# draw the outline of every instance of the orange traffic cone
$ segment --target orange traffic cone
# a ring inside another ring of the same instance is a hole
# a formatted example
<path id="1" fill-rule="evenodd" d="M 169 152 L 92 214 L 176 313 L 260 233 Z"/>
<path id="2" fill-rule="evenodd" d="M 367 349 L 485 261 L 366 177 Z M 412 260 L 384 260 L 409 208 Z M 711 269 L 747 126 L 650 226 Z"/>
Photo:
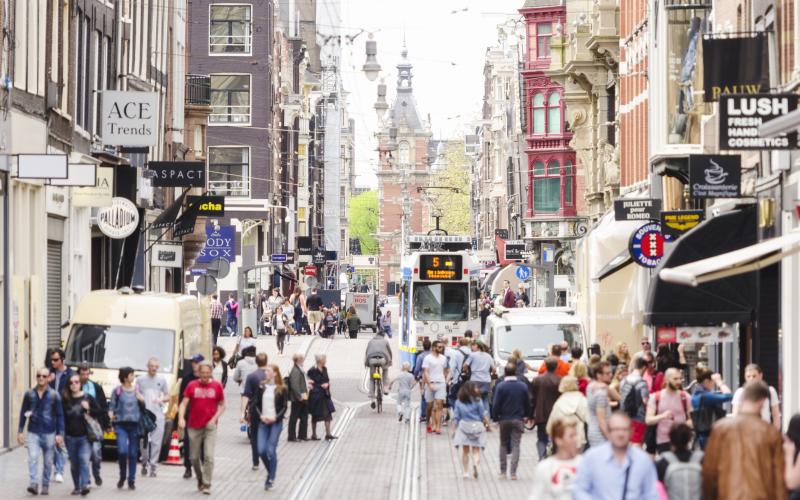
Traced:
<path id="1" fill-rule="evenodd" d="M 176 430 L 172 435 L 169 449 L 167 458 L 165 463 L 169 465 L 183 465 L 183 461 L 181 460 L 181 456 L 179 444 L 178 439 L 178 433 Z"/>

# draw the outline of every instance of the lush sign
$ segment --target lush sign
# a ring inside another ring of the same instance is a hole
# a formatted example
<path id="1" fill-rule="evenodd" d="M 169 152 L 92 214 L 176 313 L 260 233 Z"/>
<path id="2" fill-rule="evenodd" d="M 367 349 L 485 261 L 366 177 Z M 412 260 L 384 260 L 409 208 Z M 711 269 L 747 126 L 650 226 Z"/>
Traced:
<path id="1" fill-rule="evenodd" d="M 724 150 L 755 150 L 778 149 L 793 149 L 798 147 L 797 132 L 793 132 L 786 134 L 780 134 L 774 137 L 760 137 L 759 128 L 761 124 L 778 117 L 783 116 L 797 109 L 800 95 L 796 94 L 758 94 L 756 95 L 720 95 L 719 100 L 719 149 Z"/>

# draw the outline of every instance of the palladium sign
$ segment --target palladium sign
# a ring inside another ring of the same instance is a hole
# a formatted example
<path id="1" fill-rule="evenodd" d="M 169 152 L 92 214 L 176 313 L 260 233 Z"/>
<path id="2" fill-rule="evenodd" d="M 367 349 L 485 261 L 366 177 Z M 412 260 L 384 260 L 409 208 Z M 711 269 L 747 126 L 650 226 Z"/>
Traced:
<path id="1" fill-rule="evenodd" d="M 139 215 L 137 207 L 128 199 L 119 197 L 112 198 L 112 206 L 101 208 L 98 212 L 96 217 L 98 226 L 102 233 L 113 239 L 122 239 L 128 237 L 135 231 L 139 224 Z"/>

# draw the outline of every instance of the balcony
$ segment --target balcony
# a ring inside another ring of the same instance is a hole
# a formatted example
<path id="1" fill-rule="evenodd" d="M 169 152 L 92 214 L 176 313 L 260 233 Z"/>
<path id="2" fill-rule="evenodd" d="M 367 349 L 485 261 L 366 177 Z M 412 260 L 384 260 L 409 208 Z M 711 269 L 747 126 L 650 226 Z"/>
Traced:
<path id="1" fill-rule="evenodd" d="M 191 74 L 186 75 L 185 102 L 187 105 L 206 106 L 210 106 L 210 76 L 206 75 L 200 75 Z"/>
<path id="2" fill-rule="evenodd" d="M 241 198 L 250 198 L 250 179 L 245 179 L 231 180 L 222 178 L 224 179 L 209 179 L 208 184 L 209 192 L 214 195 Z"/>

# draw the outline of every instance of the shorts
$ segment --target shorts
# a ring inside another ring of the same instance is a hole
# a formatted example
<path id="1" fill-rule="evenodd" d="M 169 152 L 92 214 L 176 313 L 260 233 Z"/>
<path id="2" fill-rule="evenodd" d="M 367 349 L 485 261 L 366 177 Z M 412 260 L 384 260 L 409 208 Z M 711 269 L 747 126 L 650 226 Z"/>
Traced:
<path id="1" fill-rule="evenodd" d="M 308 320 L 310 324 L 313 324 L 320 323 L 324 320 L 324 315 L 322 311 L 309 311 L 308 316 Z"/>
<path id="2" fill-rule="evenodd" d="M 427 402 L 431 402 L 435 400 L 445 400 L 446 396 L 446 388 L 444 382 L 432 382 L 431 384 L 425 386 L 425 399 Z M 433 389 L 430 387 L 433 386 Z"/>
<path id="3" fill-rule="evenodd" d="M 643 422 L 632 420 L 631 423 L 631 433 L 630 442 L 637 444 L 642 444 L 644 441 L 647 425 Z"/>

